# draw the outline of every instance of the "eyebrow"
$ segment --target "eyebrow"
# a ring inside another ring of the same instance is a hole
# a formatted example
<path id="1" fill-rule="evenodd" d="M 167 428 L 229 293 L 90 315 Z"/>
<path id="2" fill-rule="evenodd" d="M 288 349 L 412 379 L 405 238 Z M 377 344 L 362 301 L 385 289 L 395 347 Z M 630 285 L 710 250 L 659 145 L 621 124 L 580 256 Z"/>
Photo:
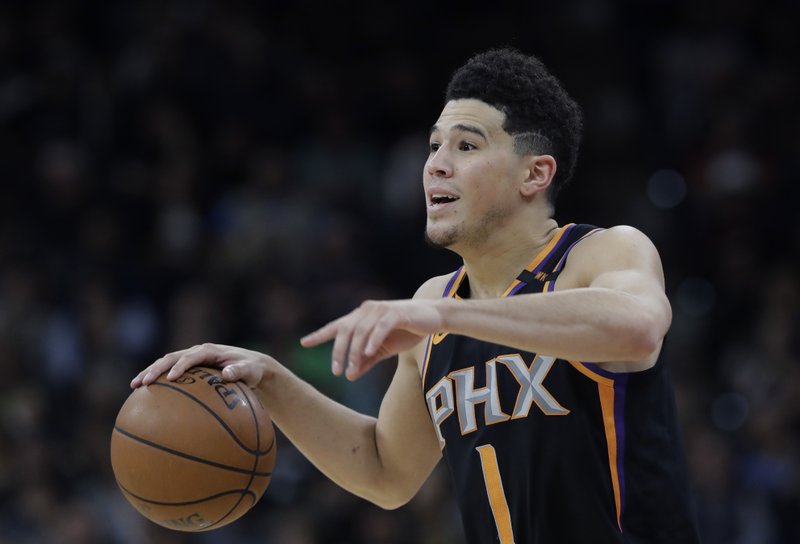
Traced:
<path id="1" fill-rule="evenodd" d="M 462 131 L 472 133 L 478 135 L 486 141 L 488 141 L 487 137 L 483 130 L 476 126 L 462 123 L 457 123 L 451 128 L 451 132 L 454 131 Z M 431 134 L 436 131 L 440 130 L 438 125 L 434 124 L 431 128 L 430 133 Z"/>

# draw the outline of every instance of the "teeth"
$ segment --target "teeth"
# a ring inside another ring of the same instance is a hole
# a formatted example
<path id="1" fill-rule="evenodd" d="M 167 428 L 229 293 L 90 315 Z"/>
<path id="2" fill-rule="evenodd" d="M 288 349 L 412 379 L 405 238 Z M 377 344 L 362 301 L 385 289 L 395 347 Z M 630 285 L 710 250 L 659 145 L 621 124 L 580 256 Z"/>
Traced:
<path id="1" fill-rule="evenodd" d="M 455 201 L 458 198 L 446 195 L 432 195 L 431 200 L 432 203 L 436 204 Z"/>

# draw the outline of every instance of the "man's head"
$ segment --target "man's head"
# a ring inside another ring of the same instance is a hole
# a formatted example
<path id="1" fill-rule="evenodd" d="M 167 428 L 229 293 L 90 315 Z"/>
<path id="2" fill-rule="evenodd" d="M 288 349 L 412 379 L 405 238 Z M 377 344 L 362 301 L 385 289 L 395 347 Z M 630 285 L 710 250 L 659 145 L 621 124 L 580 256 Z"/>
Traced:
<path id="1" fill-rule="evenodd" d="M 550 203 L 554 202 L 559 190 L 572 178 L 578 153 L 582 130 L 582 116 L 579 106 L 567 93 L 558 81 L 537 58 L 525 55 L 515 49 L 499 49 L 488 51 L 474 56 L 453 74 L 446 91 L 446 101 L 465 99 L 476 99 L 492 106 L 505 114 L 503 129 L 513 137 L 515 152 L 521 155 L 551 155 L 556 159 L 557 168 L 548 192 Z"/>

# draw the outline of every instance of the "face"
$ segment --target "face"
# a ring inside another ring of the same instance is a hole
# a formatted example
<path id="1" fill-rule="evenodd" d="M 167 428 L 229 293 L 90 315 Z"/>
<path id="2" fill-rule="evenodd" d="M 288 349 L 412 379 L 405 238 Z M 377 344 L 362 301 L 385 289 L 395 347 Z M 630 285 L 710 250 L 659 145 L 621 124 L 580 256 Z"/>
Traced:
<path id="1" fill-rule="evenodd" d="M 426 238 L 434 245 L 455 250 L 480 248 L 491 241 L 513 218 L 522 204 L 519 186 L 529 173 L 527 160 L 513 151 L 513 139 L 502 127 L 506 114 L 479 100 L 463 99 L 448 102 L 430 133 L 430 153 L 424 169 L 423 178 L 427 207 Z"/>

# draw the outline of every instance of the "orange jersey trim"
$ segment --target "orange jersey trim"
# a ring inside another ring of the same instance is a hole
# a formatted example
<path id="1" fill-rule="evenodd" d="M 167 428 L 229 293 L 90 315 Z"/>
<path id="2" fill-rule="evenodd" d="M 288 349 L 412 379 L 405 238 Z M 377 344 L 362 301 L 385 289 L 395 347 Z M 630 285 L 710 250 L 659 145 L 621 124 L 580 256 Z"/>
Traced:
<path id="1" fill-rule="evenodd" d="M 558 229 L 558 232 L 554 235 L 550 241 L 536 256 L 529 264 L 526 268 L 527 271 L 531 272 L 548 257 L 563 236 L 573 224 L 571 223 Z M 505 297 L 512 293 L 519 284 L 522 283 L 519 279 L 515 279 L 509 287 L 505 291 L 501 297 Z"/>
<path id="2" fill-rule="evenodd" d="M 617 524 L 621 531 L 622 498 L 620 476 L 618 468 L 618 435 L 615 414 L 615 407 L 616 397 L 614 380 L 591 370 L 579 361 L 568 361 L 574 368 L 597 383 L 602 416 L 607 444 L 608 461 L 615 503 Z"/>

